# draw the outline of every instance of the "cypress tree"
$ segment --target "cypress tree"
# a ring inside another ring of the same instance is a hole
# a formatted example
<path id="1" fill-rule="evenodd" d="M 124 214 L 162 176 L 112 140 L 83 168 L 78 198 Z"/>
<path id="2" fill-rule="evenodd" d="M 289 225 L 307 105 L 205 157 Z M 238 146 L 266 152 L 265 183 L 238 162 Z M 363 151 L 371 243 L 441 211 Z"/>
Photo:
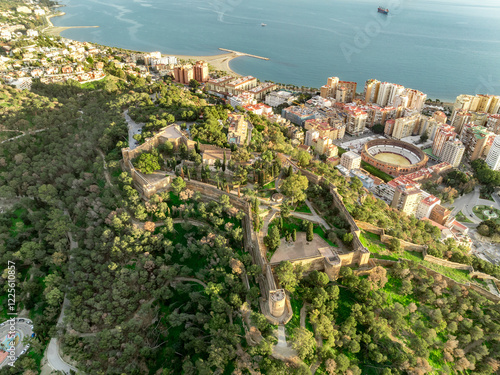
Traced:
<path id="1" fill-rule="evenodd" d="M 313 224 L 312 222 L 308 222 L 307 227 L 306 233 L 306 237 L 307 241 L 312 241 L 314 236 L 313 228 Z"/>

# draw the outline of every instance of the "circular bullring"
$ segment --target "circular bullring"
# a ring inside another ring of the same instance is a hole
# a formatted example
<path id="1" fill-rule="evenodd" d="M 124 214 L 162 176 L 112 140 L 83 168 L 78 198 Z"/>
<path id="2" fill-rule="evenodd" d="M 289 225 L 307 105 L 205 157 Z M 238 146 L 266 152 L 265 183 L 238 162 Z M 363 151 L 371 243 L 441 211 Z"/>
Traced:
<path id="1" fill-rule="evenodd" d="M 415 172 L 426 166 L 428 160 L 428 156 L 415 146 L 411 144 L 398 140 L 382 139 L 377 139 L 368 142 L 364 145 L 361 154 L 362 160 L 390 175 L 395 177 Z"/>

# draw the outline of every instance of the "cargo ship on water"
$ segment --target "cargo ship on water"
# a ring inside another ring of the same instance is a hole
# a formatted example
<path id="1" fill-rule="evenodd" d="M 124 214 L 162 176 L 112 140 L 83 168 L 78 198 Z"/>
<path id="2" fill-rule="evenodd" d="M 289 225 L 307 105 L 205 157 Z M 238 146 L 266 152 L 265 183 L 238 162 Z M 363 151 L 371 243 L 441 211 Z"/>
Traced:
<path id="1" fill-rule="evenodd" d="M 389 12 L 390 11 L 386 8 L 380 7 L 379 5 L 378 10 L 378 12 L 384 14 L 388 14 Z"/>

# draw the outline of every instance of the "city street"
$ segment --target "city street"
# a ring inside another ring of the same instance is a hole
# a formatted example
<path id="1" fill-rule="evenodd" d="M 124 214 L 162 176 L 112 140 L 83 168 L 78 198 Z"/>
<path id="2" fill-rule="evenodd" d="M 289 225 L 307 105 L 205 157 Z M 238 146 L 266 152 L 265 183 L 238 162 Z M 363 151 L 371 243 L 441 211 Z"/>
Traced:
<path id="1" fill-rule="evenodd" d="M 20 356 L 23 350 L 27 349 L 25 345 L 23 345 L 23 339 L 26 337 L 30 337 L 33 333 L 31 320 L 24 318 L 17 318 L 15 324 L 15 332 L 19 335 L 18 337 L 15 354 L 16 358 Z M 0 345 L 2 350 L 7 350 L 8 348 L 3 346 L 6 346 L 8 341 L 7 336 L 9 332 L 11 327 L 7 320 L 1 324 L 0 329 Z M 7 366 L 10 361 L 10 358 L 5 358 L 0 364 L 0 368 Z"/>
<path id="2" fill-rule="evenodd" d="M 492 206 L 495 208 L 500 209 L 500 197 L 495 193 L 493 194 L 494 202 L 489 200 L 483 199 L 480 198 L 480 189 L 477 185 L 474 190 L 470 193 L 456 199 L 452 205 L 454 208 L 452 211 L 452 216 L 454 216 L 461 211 L 465 216 L 475 224 L 479 224 L 482 220 L 477 217 L 473 212 L 473 208 L 478 205 Z M 450 206 L 449 204 L 446 206 Z"/>

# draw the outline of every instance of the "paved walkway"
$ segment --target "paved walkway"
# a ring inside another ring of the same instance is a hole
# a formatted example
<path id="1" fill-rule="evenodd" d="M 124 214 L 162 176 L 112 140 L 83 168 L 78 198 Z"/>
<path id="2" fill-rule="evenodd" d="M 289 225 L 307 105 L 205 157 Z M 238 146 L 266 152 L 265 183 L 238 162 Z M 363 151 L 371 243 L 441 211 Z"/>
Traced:
<path id="1" fill-rule="evenodd" d="M 287 347 L 286 336 L 285 329 L 284 325 L 279 325 L 278 328 L 278 342 L 276 346 L 281 347 Z"/>
<path id="2" fill-rule="evenodd" d="M 485 279 L 486 284 L 487 283 L 489 291 L 493 294 L 500 297 L 500 294 L 493 281 L 489 279 Z"/>
<path id="3" fill-rule="evenodd" d="M 305 202 L 311 211 L 311 214 L 308 214 L 296 212 L 291 212 L 290 215 L 299 218 L 317 223 L 323 225 L 326 230 L 330 230 L 331 228 L 329 224 L 321 217 L 317 214 L 313 207 L 311 203 L 306 199 Z"/>
<path id="4" fill-rule="evenodd" d="M 273 356 L 284 359 L 295 357 L 297 356 L 297 352 L 295 350 L 288 346 L 286 339 L 286 334 L 284 324 L 279 324 L 277 333 L 278 337 L 278 342 L 273 348 Z"/>

